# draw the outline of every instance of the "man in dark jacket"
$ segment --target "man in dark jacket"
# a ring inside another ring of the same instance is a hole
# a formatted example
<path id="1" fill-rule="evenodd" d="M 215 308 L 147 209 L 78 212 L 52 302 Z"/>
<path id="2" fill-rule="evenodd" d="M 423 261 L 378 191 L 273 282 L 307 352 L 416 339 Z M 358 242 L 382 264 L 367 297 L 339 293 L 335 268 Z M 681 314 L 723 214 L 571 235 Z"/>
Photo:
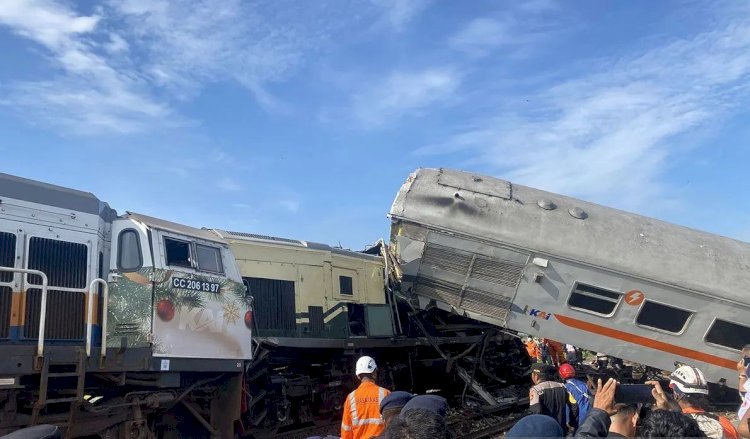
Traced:
<path id="1" fill-rule="evenodd" d="M 556 420 L 564 431 L 568 432 L 568 426 L 566 410 L 570 409 L 570 402 L 566 387 L 561 383 L 554 381 L 554 376 L 556 372 L 555 368 L 546 364 L 536 363 L 531 367 L 531 379 L 534 384 L 529 393 L 530 413 L 550 416 Z"/>
<path id="2" fill-rule="evenodd" d="M 617 385 L 617 381 L 611 378 L 607 382 L 603 384 L 600 378 L 598 381 L 596 391 L 592 408 L 577 430 L 576 437 L 583 438 L 602 438 L 608 436 L 611 422 L 610 416 L 616 413 L 614 398 Z"/>

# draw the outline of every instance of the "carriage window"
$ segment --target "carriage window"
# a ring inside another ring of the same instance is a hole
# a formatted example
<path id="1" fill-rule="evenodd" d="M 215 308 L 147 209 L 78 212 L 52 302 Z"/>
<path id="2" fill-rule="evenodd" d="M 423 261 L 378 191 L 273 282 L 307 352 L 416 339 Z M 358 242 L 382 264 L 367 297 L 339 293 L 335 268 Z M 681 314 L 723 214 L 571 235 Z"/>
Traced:
<path id="1" fill-rule="evenodd" d="M 133 229 L 127 229 L 120 232 L 118 239 L 118 257 L 117 261 L 118 269 L 123 272 L 130 272 L 139 270 L 142 266 L 142 260 L 141 251 L 138 233 Z"/>
<path id="2" fill-rule="evenodd" d="M 197 261 L 199 270 L 222 274 L 223 270 L 221 258 L 221 253 L 219 248 L 198 244 L 196 244 Z"/>
<path id="3" fill-rule="evenodd" d="M 352 277 L 348 276 L 339 276 L 340 292 L 341 295 L 353 295 L 353 284 Z"/>
<path id="4" fill-rule="evenodd" d="M 682 331 L 693 313 L 689 311 L 658 303 L 646 300 L 643 305 L 636 318 L 636 323 L 640 325 L 673 333 L 678 333 Z"/>
<path id="5" fill-rule="evenodd" d="M 613 314 L 622 297 L 622 293 L 611 291 L 577 282 L 568 300 L 568 305 L 572 308 L 601 315 L 608 316 Z"/>
<path id="6" fill-rule="evenodd" d="M 741 350 L 743 346 L 747 344 L 750 339 L 750 327 L 719 319 L 716 319 L 708 331 L 705 337 L 706 342 L 738 350 Z"/>
<path id="7" fill-rule="evenodd" d="M 191 268 L 190 242 L 187 242 L 166 237 L 164 238 L 166 257 L 166 264 L 170 266 L 175 266 Z"/>

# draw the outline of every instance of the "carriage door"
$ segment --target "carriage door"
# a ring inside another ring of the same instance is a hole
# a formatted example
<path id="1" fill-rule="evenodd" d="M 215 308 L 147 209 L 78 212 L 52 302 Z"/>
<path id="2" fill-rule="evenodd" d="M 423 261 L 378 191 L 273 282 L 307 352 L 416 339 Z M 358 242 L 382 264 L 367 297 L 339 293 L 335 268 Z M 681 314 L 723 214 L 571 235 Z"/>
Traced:
<path id="1" fill-rule="evenodd" d="M 153 285 L 153 267 L 149 236 L 150 232 L 141 224 L 130 219 L 116 219 L 112 226 L 112 248 L 109 264 L 109 284 L 110 288 L 108 305 L 107 340 L 108 347 L 127 347 L 134 348 L 150 346 Z"/>

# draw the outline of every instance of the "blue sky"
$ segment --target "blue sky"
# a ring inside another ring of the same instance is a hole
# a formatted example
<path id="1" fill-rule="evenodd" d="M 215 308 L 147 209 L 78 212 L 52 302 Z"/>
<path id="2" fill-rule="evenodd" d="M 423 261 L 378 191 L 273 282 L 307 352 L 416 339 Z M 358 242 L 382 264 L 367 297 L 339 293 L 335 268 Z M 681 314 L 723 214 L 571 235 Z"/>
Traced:
<path id="1" fill-rule="evenodd" d="M 503 1 L 374 0 L 346 1 L 132 0 L 90 1 L 2 0 L 0 10 L 0 171 L 94 192 L 120 212 L 131 210 L 189 224 L 271 234 L 318 241 L 358 249 L 388 234 L 386 214 L 401 183 L 415 168 L 442 166 L 470 170 L 750 241 L 749 171 L 750 151 L 750 7 L 746 2 L 553 0 Z"/>

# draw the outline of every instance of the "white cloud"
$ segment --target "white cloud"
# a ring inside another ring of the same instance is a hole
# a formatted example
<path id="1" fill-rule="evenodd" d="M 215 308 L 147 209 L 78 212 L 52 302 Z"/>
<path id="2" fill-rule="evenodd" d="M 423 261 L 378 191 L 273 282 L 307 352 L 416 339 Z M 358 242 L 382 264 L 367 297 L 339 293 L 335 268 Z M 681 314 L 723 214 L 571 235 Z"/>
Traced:
<path id="1" fill-rule="evenodd" d="M 382 9 L 384 14 L 382 22 L 394 30 L 398 32 L 404 31 L 409 24 L 429 5 L 430 0 L 373 0 L 376 5 Z"/>
<path id="2" fill-rule="evenodd" d="M 298 213 L 300 206 L 300 202 L 297 200 L 287 199 L 283 199 L 278 201 L 278 207 L 291 213 Z"/>
<path id="3" fill-rule="evenodd" d="M 530 51 L 535 48 L 534 44 L 548 40 L 555 34 L 560 33 L 561 27 L 558 16 L 548 16 L 544 14 L 556 5 L 548 1 L 537 1 L 535 2 L 521 2 L 511 5 L 498 16 L 484 16 L 471 20 L 447 39 L 448 46 L 454 50 L 476 57 L 485 56 L 499 49 L 506 49 L 506 57 L 508 50 L 516 51 L 522 48 L 524 52 L 511 54 L 528 56 Z"/>
<path id="4" fill-rule="evenodd" d="M 226 177 L 222 177 L 217 183 L 218 188 L 224 191 L 231 192 L 236 192 L 241 191 L 245 188 L 233 179 Z"/>
<path id="5" fill-rule="evenodd" d="M 214 1 L 210 0 L 132 0 L 112 1 L 96 8 L 96 15 L 83 15 L 75 10 L 76 3 L 57 3 L 47 0 L 6 0 L 0 8 L 0 25 L 41 45 L 49 56 L 51 74 L 40 82 L 11 82 L 2 102 L 47 124 L 78 133 L 127 133 L 146 130 L 156 124 L 171 126 L 185 123 L 172 109 L 176 101 L 192 98 L 207 84 L 225 81 L 237 82 L 246 88 L 258 104 L 269 110 L 284 111 L 287 107 L 268 90 L 271 84 L 285 80 L 298 69 L 305 56 L 318 50 L 335 30 L 342 28 L 350 11 L 345 8 L 330 9 L 301 3 L 290 9 L 275 1 L 244 2 L 239 0 Z M 373 15 L 375 8 L 371 7 L 366 13 Z"/>
<path id="6" fill-rule="evenodd" d="M 388 121 L 404 116 L 423 113 L 429 107 L 448 100 L 461 84 L 461 77 L 456 71 L 448 68 L 435 68 L 416 71 L 397 71 L 392 73 L 380 83 L 370 85 L 366 90 L 355 95 L 353 114 L 364 124 L 371 127 L 378 126 Z"/>
<path id="7" fill-rule="evenodd" d="M 502 20 L 483 17 L 472 20 L 468 24 L 449 39 L 449 44 L 453 49 L 476 55 L 483 55 L 496 48 L 505 45 L 517 43 L 517 37 L 513 23 L 510 19 Z"/>
<path id="8" fill-rule="evenodd" d="M 110 53 L 115 54 L 127 51 L 129 48 L 129 44 L 124 38 L 117 34 L 111 33 L 109 36 L 109 41 L 104 44 L 105 50 Z"/>
<path id="9" fill-rule="evenodd" d="M 745 106 L 748 102 L 747 82 L 750 77 L 750 20 L 736 19 L 717 31 L 698 34 L 691 38 L 668 41 L 660 46 L 620 60 L 601 60 L 594 71 L 525 96 L 531 103 L 526 111 L 518 110 L 518 98 L 503 97 L 514 104 L 499 105 L 495 113 L 458 130 L 446 142 L 418 149 L 417 154 L 442 154 L 457 153 L 467 158 L 466 164 L 482 167 L 519 183 L 606 202 L 627 208 L 636 208 L 663 195 L 663 187 L 659 177 L 669 164 L 669 156 L 680 152 L 680 146 L 672 143 L 676 136 L 688 134 L 724 114 L 734 106 Z"/>
<path id="10" fill-rule="evenodd" d="M 84 34 L 93 31 L 100 17 L 96 16 L 79 16 L 63 6 L 47 0 L 4 0 L 0 9 L 0 23 L 9 26 L 18 34 L 35 41 L 48 47 L 59 47 L 69 44 L 71 39 L 77 34 Z"/>

